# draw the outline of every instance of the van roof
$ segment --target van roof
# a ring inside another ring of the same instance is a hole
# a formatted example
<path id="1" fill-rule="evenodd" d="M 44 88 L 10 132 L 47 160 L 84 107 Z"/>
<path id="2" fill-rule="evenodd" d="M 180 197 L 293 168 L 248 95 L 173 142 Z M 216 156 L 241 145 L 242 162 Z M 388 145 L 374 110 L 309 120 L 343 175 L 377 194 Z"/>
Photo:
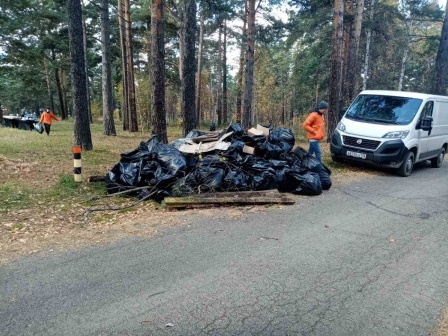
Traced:
<path id="1" fill-rule="evenodd" d="M 435 97 L 448 99 L 448 96 L 430 94 L 414 92 L 399 91 L 385 90 L 365 90 L 359 93 L 362 94 L 381 95 L 394 96 L 403 97 L 416 98 L 425 99 L 431 97 Z"/>

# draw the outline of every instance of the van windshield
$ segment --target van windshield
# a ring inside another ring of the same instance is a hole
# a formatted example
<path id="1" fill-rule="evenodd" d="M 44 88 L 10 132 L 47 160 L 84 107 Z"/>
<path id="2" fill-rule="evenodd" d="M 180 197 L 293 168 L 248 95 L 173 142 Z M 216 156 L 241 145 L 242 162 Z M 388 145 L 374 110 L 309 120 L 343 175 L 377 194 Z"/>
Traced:
<path id="1" fill-rule="evenodd" d="M 345 115 L 346 118 L 356 120 L 369 122 L 380 123 L 403 125 L 409 124 L 413 119 L 417 112 L 423 100 L 421 99 L 403 97 L 376 95 L 359 95 L 347 111 Z"/>

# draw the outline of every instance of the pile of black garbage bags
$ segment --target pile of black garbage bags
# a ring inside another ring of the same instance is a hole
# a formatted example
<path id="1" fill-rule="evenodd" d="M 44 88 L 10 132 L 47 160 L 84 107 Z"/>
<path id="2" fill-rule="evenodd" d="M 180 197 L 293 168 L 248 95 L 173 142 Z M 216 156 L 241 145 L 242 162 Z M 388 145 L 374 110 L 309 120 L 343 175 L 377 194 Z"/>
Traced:
<path id="1" fill-rule="evenodd" d="M 183 145 L 207 133 L 195 130 L 190 132 L 186 138 L 177 140 L 169 144 L 160 143 L 156 136 L 141 144 L 135 149 L 121 154 L 121 159 L 106 175 L 106 186 L 108 193 L 127 191 L 132 196 L 142 199 L 152 199 L 160 203 L 165 197 L 176 197 L 211 192 L 261 190 L 277 189 L 281 192 L 287 192 L 300 195 L 318 195 L 331 188 L 330 170 L 299 146 L 294 149 L 295 139 L 291 130 L 286 128 L 270 128 L 269 135 L 249 135 L 239 124 L 233 123 L 222 134 L 232 132 L 226 139 L 227 148 L 198 153 L 184 153 L 178 149 Z M 253 149 L 249 154 L 247 148 Z"/>

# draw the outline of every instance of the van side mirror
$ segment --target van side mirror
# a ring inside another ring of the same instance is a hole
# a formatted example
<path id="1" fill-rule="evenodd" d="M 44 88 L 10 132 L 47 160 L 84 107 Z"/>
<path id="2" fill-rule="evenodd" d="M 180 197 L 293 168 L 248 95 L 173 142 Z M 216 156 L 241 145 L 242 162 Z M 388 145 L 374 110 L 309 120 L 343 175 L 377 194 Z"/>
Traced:
<path id="1" fill-rule="evenodd" d="M 418 124 L 418 128 L 423 130 L 424 131 L 429 131 L 428 136 L 430 135 L 432 130 L 432 126 L 433 118 L 430 116 L 429 116 L 421 119 Z"/>

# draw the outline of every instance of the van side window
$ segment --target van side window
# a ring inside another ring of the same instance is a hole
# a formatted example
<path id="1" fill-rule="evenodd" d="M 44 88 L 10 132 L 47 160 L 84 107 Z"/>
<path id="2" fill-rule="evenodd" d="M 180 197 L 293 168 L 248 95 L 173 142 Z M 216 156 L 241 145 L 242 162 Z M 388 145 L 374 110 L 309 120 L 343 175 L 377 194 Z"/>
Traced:
<path id="1" fill-rule="evenodd" d="M 420 120 L 426 117 L 431 117 L 433 112 L 433 105 L 434 105 L 433 101 L 428 101 L 425 105 L 421 113 Z"/>

